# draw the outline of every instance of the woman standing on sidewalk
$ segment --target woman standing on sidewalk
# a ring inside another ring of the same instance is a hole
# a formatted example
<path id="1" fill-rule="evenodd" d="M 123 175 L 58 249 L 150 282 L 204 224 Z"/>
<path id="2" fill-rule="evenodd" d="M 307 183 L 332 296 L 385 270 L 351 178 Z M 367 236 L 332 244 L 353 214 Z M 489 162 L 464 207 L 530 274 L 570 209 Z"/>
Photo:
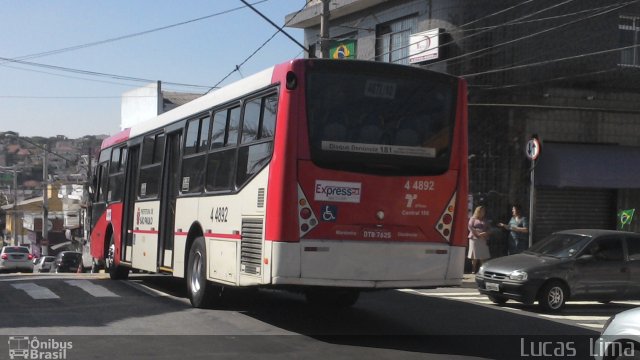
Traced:
<path id="1" fill-rule="evenodd" d="M 489 234 L 488 227 L 485 221 L 486 210 L 484 206 L 478 206 L 474 211 L 473 215 L 470 220 L 468 226 L 469 233 L 468 237 L 469 241 L 469 245 L 468 258 L 470 258 L 472 262 L 472 273 L 476 273 L 484 260 L 490 258 L 490 253 L 487 241 Z"/>

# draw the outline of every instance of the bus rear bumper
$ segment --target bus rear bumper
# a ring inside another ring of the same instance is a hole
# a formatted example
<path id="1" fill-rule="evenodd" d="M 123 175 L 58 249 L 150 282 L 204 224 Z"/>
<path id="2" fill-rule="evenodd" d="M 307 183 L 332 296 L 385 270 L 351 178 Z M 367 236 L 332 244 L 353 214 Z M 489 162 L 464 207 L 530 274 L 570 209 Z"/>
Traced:
<path id="1" fill-rule="evenodd" d="M 425 288 L 448 287 L 460 286 L 462 279 L 435 280 L 427 281 L 421 280 L 405 281 L 401 280 L 397 281 L 371 281 L 349 280 L 321 279 L 291 278 L 289 277 L 275 277 L 271 280 L 273 285 L 311 286 L 336 287 L 342 287 L 366 289 L 398 289 L 407 288 L 416 289 Z"/>
<path id="2" fill-rule="evenodd" d="M 464 247 L 454 247 L 441 243 L 376 242 L 368 241 L 336 241 L 309 240 L 296 243 L 272 242 L 272 256 L 271 285 L 321 286 L 365 288 L 428 288 L 446 286 L 460 286 L 462 282 L 465 254 Z"/>

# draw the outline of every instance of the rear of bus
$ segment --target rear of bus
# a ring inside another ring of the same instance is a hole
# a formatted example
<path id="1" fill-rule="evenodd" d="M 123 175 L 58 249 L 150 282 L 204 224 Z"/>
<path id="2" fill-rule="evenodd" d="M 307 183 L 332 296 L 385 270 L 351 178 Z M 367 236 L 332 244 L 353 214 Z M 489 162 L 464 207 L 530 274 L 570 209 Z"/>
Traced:
<path id="1" fill-rule="evenodd" d="M 269 186 L 266 226 L 266 240 L 271 243 L 271 280 L 273 284 L 350 289 L 395 288 L 422 288 L 459 285 L 462 279 L 465 255 L 467 211 L 467 143 L 466 84 L 458 78 L 413 67 L 359 61 L 297 60 L 275 71 L 286 85 L 287 96 L 281 96 L 279 122 L 284 111 L 289 118 L 287 124 L 279 123 L 270 180 L 280 182 L 282 187 Z"/>

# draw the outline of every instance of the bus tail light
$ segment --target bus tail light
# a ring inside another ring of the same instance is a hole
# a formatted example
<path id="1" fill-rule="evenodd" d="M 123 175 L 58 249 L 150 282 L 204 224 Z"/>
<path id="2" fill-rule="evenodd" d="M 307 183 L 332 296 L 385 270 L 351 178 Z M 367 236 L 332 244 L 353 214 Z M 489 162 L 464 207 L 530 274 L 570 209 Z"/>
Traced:
<path id="1" fill-rule="evenodd" d="M 450 242 L 450 238 L 452 230 L 453 218 L 455 207 L 456 193 L 454 193 L 447 206 L 443 212 L 436 226 L 437 231 L 444 237 L 447 242 Z"/>
<path id="2" fill-rule="evenodd" d="M 298 217 L 299 231 L 300 237 L 305 235 L 315 227 L 318 223 L 317 219 L 311 208 L 309 203 L 300 185 L 298 185 Z"/>

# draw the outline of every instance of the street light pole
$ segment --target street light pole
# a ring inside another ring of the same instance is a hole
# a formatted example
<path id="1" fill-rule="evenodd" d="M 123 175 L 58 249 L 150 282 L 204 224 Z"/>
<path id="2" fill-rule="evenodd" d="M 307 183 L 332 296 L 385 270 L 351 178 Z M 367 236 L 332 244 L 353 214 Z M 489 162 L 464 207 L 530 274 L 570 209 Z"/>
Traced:
<path id="1" fill-rule="evenodd" d="M 47 148 L 43 153 L 43 189 L 44 187 L 43 196 L 43 212 L 42 229 L 41 252 L 41 256 L 47 256 L 48 254 L 48 194 L 49 187 L 48 174 L 48 164 L 47 160 L 48 158 L 47 154 L 49 146 L 47 143 Z"/>
<path id="2" fill-rule="evenodd" d="M 14 165 L 13 168 L 13 188 L 14 194 L 13 205 L 12 228 L 12 235 L 13 239 L 12 241 L 12 245 L 18 245 L 17 242 L 17 201 L 18 197 L 17 184 L 17 172 L 16 165 Z"/>
<path id="3" fill-rule="evenodd" d="M 10 245 L 17 245 L 17 235 L 16 231 L 17 221 L 17 199 L 18 195 L 17 186 L 17 167 L 18 166 L 14 165 L 10 167 L 6 167 L 0 166 L 0 170 L 5 171 L 11 171 L 13 174 L 13 188 L 12 193 L 13 191 L 12 222 L 12 237 Z"/>
<path id="4" fill-rule="evenodd" d="M 42 150 L 43 150 L 43 208 L 42 231 L 41 254 L 42 256 L 48 255 L 48 192 L 49 188 L 47 155 L 50 153 L 70 163 L 70 160 L 61 155 L 51 151 L 48 142 L 45 147 L 44 147 L 24 138 L 20 137 L 16 132 L 0 132 L 0 136 L 12 137 L 30 144 Z"/>

